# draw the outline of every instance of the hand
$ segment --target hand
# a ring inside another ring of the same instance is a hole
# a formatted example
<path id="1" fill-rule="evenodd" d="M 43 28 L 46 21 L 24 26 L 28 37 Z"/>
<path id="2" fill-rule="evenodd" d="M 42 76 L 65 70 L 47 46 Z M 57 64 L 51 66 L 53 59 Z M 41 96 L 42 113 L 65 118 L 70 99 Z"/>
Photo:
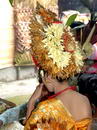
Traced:
<path id="1" fill-rule="evenodd" d="M 25 124 L 27 119 L 28 119 L 30 115 L 34 108 L 35 102 L 37 99 L 41 98 L 42 94 L 43 85 L 45 84 L 42 83 L 38 85 L 35 91 L 31 97 L 28 103 L 27 111 L 26 118 L 23 122 L 23 124 Z"/>
<path id="2" fill-rule="evenodd" d="M 33 100 L 35 101 L 40 98 L 41 98 L 41 96 L 44 84 L 42 83 L 38 85 L 35 91 L 31 97 L 30 100 L 34 99 Z"/>

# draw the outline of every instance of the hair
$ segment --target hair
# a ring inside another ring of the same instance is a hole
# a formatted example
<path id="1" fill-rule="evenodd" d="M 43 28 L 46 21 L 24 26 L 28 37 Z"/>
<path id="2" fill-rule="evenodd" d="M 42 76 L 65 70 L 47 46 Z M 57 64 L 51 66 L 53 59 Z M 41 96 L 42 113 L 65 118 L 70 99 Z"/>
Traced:
<path id="1" fill-rule="evenodd" d="M 39 67 L 38 74 L 38 79 L 39 83 L 42 83 L 42 79 L 41 70 Z"/>
<path id="2" fill-rule="evenodd" d="M 38 74 L 38 79 L 39 83 L 42 83 L 42 76 L 41 71 L 43 71 L 44 76 L 46 72 L 40 68 L 39 67 Z M 66 79 L 60 78 L 62 77 L 57 77 L 56 75 L 56 79 L 60 82 L 62 82 Z"/>
<path id="3" fill-rule="evenodd" d="M 58 77 L 56 76 L 57 81 L 61 83 L 65 81 L 65 80 L 69 82 L 67 83 L 72 86 L 76 86 L 77 84 L 77 76 L 79 75 L 74 75 L 76 76 L 73 76 L 67 79 L 62 79 L 64 78 Z M 42 70 L 44 74 L 44 76 L 46 72 L 40 68 L 39 67 L 38 74 L 38 79 L 39 83 L 42 83 L 42 77 L 41 72 Z"/>
<path id="4" fill-rule="evenodd" d="M 88 95 L 90 102 L 93 103 L 97 108 L 97 74 L 91 74 L 83 73 L 79 75 L 78 80 L 79 91 L 81 94 Z"/>

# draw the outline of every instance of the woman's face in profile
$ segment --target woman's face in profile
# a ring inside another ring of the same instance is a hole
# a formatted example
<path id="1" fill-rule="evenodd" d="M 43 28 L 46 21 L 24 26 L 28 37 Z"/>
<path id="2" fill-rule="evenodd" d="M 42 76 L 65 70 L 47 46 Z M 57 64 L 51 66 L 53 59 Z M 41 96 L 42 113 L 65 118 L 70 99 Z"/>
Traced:
<path id="1" fill-rule="evenodd" d="M 53 92 L 54 88 L 52 80 L 52 77 L 46 73 L 45 73 L 44 77 L 42 79 L 45 86 L 49 92 Z"/>
<path id="2" fill-rule="evenodd" d="M 48 73 L 43 71 L 42 69 L 40 72 L 40 76 L 42 80 L 42 84 L 43 82 L 46 88 L 49 92 L 54 92 L 54 89 L 55 85 L 58 81 L 56 79 L 52 78 L 52 76 L 48 74 Z"/>

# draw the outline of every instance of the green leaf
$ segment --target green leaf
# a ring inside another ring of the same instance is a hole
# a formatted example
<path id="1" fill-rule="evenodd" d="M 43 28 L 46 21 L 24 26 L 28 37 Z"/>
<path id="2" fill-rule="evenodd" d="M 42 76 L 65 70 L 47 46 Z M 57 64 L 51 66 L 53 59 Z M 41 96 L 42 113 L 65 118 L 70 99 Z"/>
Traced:
<path id="1" fill-rule="evenodd" d="M 71 15 L 68 19 L 66 23 L 67 26 L 70 26 L 75 20 L 77 16 L 77 14 L 72 14 L 74 15 Z"/>
<path id="2" fill-rule="evenodd" d="M 9 1 L 12 7 L 13 1 L 14 0 L 9 0 Z"/>

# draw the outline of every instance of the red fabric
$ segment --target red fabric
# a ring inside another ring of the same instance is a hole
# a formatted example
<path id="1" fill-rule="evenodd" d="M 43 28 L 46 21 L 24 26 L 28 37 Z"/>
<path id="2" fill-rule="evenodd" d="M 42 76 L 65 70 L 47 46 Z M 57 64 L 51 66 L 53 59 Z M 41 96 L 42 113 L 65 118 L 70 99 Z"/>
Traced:
<path id="1" fill-rule="evenodd" d="M 32 56 L 32 59 L 36 66 L 39 67 L 38 61 L 33 57 L 35 56 Z"/>

